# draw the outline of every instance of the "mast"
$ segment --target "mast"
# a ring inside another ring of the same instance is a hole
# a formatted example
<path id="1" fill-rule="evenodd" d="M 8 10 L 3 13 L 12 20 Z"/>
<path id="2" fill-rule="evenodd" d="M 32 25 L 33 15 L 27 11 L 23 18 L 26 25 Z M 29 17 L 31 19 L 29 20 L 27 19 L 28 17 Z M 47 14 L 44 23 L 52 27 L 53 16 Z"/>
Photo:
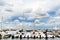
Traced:
<path id="1" fill-rule="evenodd" d="M 23 17 L 22 24 L 22 28 L 20 28 L 24 31 L 25 30 L 24 27 L 24 14 L 23 12 L 22 19 Z"/>
<path id="2" fill-rule="evenodd" d="M 40 18 L 36 15 L 34 20 L 35 20 L 33 24 L 33 31 L 37 29 L 35 28 L 37 23 L 38 25 L 40 22 L 39 23 Z"/>
<path id="3" fill-rule="evenodd" d="M 2 31 L 3 23 L 3 15 L 1 18 L 1 29 Z"/>

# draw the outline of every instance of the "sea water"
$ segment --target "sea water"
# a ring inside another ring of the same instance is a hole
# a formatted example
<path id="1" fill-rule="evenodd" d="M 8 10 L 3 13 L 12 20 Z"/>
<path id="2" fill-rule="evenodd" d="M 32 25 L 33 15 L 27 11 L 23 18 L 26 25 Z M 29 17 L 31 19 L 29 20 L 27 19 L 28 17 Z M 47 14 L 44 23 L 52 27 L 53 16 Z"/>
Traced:
<path id="1" fill-rule="evenodd" d="M 9 38 L 5 39 L 0 39 L 3 40 L 60 40 L 60 38 L 53 38 L 43 39 L 45 38 L 39 39 L 28 39 L 24 38 L 22 39 L 16 38 L 14 39 Z"/>

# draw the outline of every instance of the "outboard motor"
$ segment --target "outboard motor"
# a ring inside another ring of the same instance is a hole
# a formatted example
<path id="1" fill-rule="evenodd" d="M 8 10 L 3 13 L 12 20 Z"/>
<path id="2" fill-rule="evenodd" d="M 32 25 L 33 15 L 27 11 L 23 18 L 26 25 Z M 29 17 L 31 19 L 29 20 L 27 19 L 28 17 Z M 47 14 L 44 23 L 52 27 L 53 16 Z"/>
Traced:
<path id="1" fill-rule="evenodd" d="M 14 35 L 12 35 L 12 39 L 14 39 Z"/>
<path id="2" fill-rule="evenodd" d="M 45 31 L 45 37 L 46 35 L 45 39 L 48 39 L 47 34 L 47 32 L 48 30 Z"/>
<path id="3" fill-rule="evenodd" d="M 29 35 L 28 34 L 27 39 L 29 39 Z"/>
<path id="4" fill-rule="evenodd" d="M 41 40 L 41 36 L 40 34 L 40 38 Z"/>
<path id="5" fill-rule="evenodd" d="M 12 35 L 11 34 L 7 37 L 10 38 Z"/>
<path id="6" fill-rule="evenodd" d="M 0 39 L 2 39 L 2 35 L 0 33 Z"/>
<path id="7" fill-rule="evenodd" d="M 20 35 L 20 39 L 22 39 L 22 35 Z"/>
<path id="8" fill-rule="evenodd" d="M 35 35 L 34 34 L 34 39 L 36 39 Z"/>

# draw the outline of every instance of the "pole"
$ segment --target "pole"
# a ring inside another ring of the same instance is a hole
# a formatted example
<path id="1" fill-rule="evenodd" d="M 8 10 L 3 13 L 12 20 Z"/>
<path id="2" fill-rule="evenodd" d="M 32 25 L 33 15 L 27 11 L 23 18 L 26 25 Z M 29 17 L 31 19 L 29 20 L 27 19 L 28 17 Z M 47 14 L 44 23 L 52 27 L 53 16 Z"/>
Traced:
<path id="1" fill-rule="evenodd" d="M 1 29 L 2 31 L 3 23 L 3 17 L 2 15 L 1 22 Z"/>
<path id="2" fill-rule="evenodd" d="M 24 31 L 24 19 L 25 21 L 24 17 L 24 13 L 23 12 L 22 18 L 23 16 L 22 27 L 21 29 Z"/>
<path id="3" fill-rule="evenodd" d="M 3 15 L 1 18 L 1 30 L 2 32 L 2 27 L 3 19 Z M 1 33 L 0 35 L 0 39 L 2 39 L 3 38 Z"/>

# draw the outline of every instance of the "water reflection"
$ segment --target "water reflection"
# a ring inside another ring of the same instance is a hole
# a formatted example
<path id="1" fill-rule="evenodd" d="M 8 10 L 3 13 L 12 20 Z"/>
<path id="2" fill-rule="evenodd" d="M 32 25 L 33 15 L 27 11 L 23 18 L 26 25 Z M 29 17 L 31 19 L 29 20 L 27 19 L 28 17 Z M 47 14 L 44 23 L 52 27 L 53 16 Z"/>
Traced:
<path id="1" fill-rule="evenodd" d="M 53 39 L 54 38 L 43 39 L 45 38 L 41 39 L 18 39 L 20 38 L 14 39 L 9 38 L 7 39 L 0 39 L 1 40 L 60 40 L 60 38 L 55 38 Z"/>

